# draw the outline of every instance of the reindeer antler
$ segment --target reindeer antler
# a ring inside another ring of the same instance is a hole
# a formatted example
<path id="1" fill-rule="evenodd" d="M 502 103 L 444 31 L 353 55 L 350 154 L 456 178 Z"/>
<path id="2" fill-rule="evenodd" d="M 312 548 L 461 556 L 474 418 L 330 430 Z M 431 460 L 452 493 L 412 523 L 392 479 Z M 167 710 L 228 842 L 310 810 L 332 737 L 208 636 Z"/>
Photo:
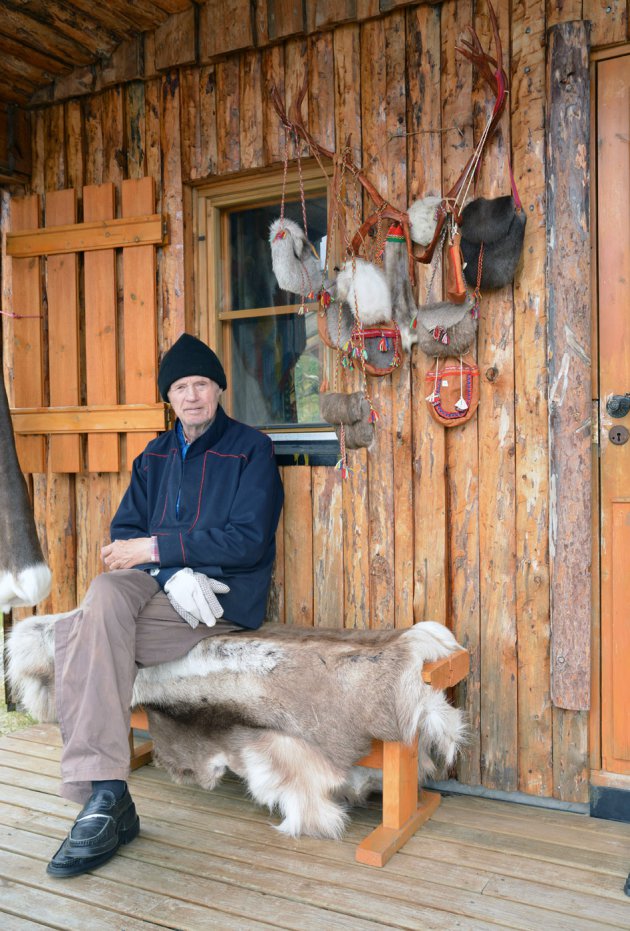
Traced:
<path id="1" fill-rule="evenodd" d="M 396 208 L 383 198 L 361 169 L 354 165 L 347 145 L 340 160 L 363 187 L 376 208 L 356 232 L 352 240 L 351 248 L 354 253 L 358 253 L 368 233 L 382 217 L 393 220 L 402 225 L 410 258 L 410 280 L 415 281 L 414 260 L 425 264 L 431 261 L 442 231 L 448 211 L 446 206 L 439 213 L 433 239 L 421 255 L 414 256 L 410 239 L 408 214 Z M 497 18 L 490 0 L 488 1 L 496 58 L 485 52 L 477 34 L 472 25 L 466 28 L 471 39 L 461 39 L 455 50 L 474 64 L 496 98 L 486 140 L 492 135 L 504 110 L 507 98 L 508 78 L 503 66 L 502 48 Z M 309 86 L 306 77 L 293 102 L 290 116 L 287 115 L 286 108 L 275 82 L 269 81 L 268 90 L 272 103 L 285 129 L 297 138 L 301 137 L 316 156 L 335 160 L 335 153 L 318 144 L 304 125 L 301 108 Z M 458 179 L 445 196 L 443 206 L 456 198 L 468 176 L 473 164 L 481 157 L 481 152 L 476 152 L 471 155 Z"/>
<path id="2" fill-rule="evenodd" d="M 379 218 L 385 218 L 401 224 L 406 240 L 409 256 L 409 272 L 412 283 L 415 282 L 415 272 L 407 212 L 399 210 L 385 200 L 359 167 L 353 162 L 348 143 L 341 157 L 342 162 L 348 170 L 364 188 L 376 208 L 375 212 L 362 225 L 353 238 L 351 248 L 357 254 L 368 232 Z M 268 89 L 273 106 L 286 130 L 296 138 L 301 137 L 316 156 L 335 160 L 335 153 L 321 146 L 313 137 L 304 124 L 302 113 L 302 104 L 307 92 L 308 86 L 306 77 L 302 86 L 295 97 L 289 115 L 276 85 L 272 80 L 269 84 Z"/>

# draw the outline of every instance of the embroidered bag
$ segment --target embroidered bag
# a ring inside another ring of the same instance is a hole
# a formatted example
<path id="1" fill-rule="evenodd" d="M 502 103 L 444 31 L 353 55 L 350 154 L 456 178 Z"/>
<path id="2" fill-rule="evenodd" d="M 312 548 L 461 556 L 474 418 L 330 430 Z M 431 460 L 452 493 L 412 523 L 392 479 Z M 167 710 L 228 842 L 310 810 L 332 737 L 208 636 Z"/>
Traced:
<path id="1" fill-rule="evenodd" d="M 479 403 L 479 369 L 471 358 L 436 358 L 434 366 L 425 376 L 429 393 L 425 399 L 435 420 L 447 427 L 463 424 L 473 416 Z"/>

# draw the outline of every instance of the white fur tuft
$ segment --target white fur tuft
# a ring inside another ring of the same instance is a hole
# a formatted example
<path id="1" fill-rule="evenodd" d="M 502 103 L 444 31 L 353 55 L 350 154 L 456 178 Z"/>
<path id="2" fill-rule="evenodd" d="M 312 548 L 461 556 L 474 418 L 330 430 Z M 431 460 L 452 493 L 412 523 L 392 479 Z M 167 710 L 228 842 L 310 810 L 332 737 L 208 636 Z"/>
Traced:
<path id="1" fill-rule="evenodd" d="M 18 622 L 8 638 L 8 676 L 14 696 L 32 717 L 41 722 L 56 721 L 54 685 L 54 621 L 68 615 L 62 615 L 34 616 Z"/>
<path id="2" fill-rule="evenodd" d="M 340 300 L 348 304 L 352 313 L 357 312 L 362 323 L 369 326 L 390 321 L 392 314 L 391 297 L 387 280 L 383 272 L 376 266 L 360 258 L 356 258 L 354 272 L 352 262 L 347 261 L 336 280 L 337 295 Z"/>
<path id="3" fill-rule="evenodd" d="M 344 782 L 343 773 L 336 771 L 325 757 L 306 741 L 276 732 L 268 732 L 242 750 L 243 773 L 253 798 L 271 810 L 277 807 L 284 818 L 276 830 L 291 836 L 306 835 L 339 839 L 344 831 L 346 816 L 341 806 L 330 797 Z"/>
<path id="4" fill-rule="evenodd" d="M 40 563 L 21 570 L 17 575 L 7 571 L 0 572 L 0 611 L 5 613 L 15 607 L 22 606 L 34 606 L 47 597 L 51 588 L 51 573 L 46 563 Z"/>
<path id="5" fill-rule="evenodd" d="M 279 288 L 305 297 L 311 292 L 317 294 L 322 286 L 323 277 L 318 258 L 300 226 L 292 220 L 279 218 L 271 223 L 269 238 L 272 256 L 272 266 Z"/>
<path id="6" fill-rule="evenodd" d="M 425 247 L 431 243 L 434 235 L 437 223 L 437 209 L 443 198 L 436 196 L 427 196 L 412 203 L 408 210 L 408 214 L 410 226 L 410 236 L 413 241 Z"/>

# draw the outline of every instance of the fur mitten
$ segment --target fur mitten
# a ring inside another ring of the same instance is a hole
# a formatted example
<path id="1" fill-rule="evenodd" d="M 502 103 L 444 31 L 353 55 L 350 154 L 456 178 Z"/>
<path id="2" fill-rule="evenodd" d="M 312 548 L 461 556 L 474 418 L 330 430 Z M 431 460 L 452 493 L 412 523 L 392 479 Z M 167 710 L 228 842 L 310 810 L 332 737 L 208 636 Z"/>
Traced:
<path id="1" fill-rule="evenodd" d="M 408 352 L 416 339 L 415 330 L 411 329 L 413 321 L 417 313 L 417 309 L 408 273 L 408 258 L 407 247 L 401 227 L 392 226 L 389 230 L 384 249 L 384 269 L 391 296 L 393 319 L 397 322 L 400 329 L 403 348 Z"/>
<path id="2" fill-rule="evenodd" d="M 325 421 L 333 425 L 338 438 L 340 439 L 341 425 L 344 425 L 345 443 L 346 449 L 353 449 L 369 447 L 374 437 L 374 425 L 370 420 L 371 407 L 369 402 L 362 392 L 355 392 L 351 394 L 333 393 L 325 393 L 320 396 L 320 405 L 322 417 Z"/>
<path id="3" fill-rule="evenodd" d="M 323 277 L 319 261 L 313 247 L 298 224 L 288 219 L 278 219 L 271 224 L 269 238 L 272 255 L 272 267 L 280 288 L 295 294 L 314 297 L 321 289 Z"/>
<path id="4" fill-rule="evenodd" d="M 367 326 L 378 324 L 391 319 L 392 305 L 387 280 L 383 272 L 376 266 L 360 258 L 355 258 L 353 270 L 353 260 L 348 260 L 337 277 L 336 286 L 338 300 L 346 302 L 354 315 L 356 311 L 362 323 Z"/>

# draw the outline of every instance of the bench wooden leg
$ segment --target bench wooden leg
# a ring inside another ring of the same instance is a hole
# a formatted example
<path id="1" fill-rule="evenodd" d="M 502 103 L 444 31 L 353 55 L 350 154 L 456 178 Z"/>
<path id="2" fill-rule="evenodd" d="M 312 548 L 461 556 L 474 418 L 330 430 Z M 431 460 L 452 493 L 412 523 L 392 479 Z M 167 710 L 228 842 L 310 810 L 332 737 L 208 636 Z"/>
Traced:
<path id="1" fill-rule="evenodd" d="M 130 767 L 132 771 L 146 764 L 150 763 L 153 757 L 153 741 L 149 740 L 145 741 L 136 747 L 134 744 L 133 729 L 148 730 L 148 719 L 146 713 L 143 709 L 139 708 L 133 711 L 131 717 L 131 728 L 129 734 L 130 758 Z"/>
<path id="2" fill-rule="evenodd" d="M 383 742 L 382 749 L 383 784 L 383 822 L 357 846 L 355 857 L 358 862 L 371 866 L 382 867 L 405 843 L 425 821 L 429 819 L 440 803 L 440 793 L 423 790 L 418 793 L 418 746 L 407 746 L 398 742 Z"/>

